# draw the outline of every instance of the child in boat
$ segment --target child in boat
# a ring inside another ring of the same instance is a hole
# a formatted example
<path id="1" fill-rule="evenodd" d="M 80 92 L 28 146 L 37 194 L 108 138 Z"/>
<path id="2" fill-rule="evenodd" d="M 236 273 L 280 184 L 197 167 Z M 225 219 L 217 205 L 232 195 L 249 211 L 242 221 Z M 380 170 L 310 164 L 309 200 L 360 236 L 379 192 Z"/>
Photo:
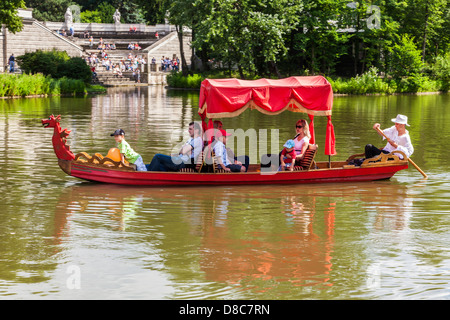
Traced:
<path id="1" fill-rule="evenodd" d="M 147 171 L 147 169 L 145 165 L 141 156 L 133 150 L 130 146 L 125 140 L 125 134 L 124 130 L 120 129 L 116 129 L 114 133 L 111 134 L 112 137 L 113 135 L 115 140 L 118 144 L 118 148 L 121 154 L 121 159 L 123 163 L 124 159 L 128 160 L 127 161 L 136 165 L 136 170 L 139 171 Z"/>
<path id="2" fill-rule="evenodd" d="M 220 129 L 222 130 L 218 130 L 216 138 L 213 144 L 213 149 L 218 163 L 218 167 L 228 172 L 246 172 L 247 168 L 237 161 L 233 159 L 229 159 L 226 148 L 226 138 L 232 134 L 227 133 L 226 130 Z"/>
<path id="3" fill-rule="evenodd" d="M 279 171 L 283 171 L 286 169 L 290 169 L 288 170 L 293 171 L 294 167 L 293 162 L 294 162 L 296 157 L 296 153 L 294 148 L 295 144 L 294 140 L 290 139 L 284 144 L 284 147 L 280 154 L 280 162 L 281 164 L 279 168 Z"/>

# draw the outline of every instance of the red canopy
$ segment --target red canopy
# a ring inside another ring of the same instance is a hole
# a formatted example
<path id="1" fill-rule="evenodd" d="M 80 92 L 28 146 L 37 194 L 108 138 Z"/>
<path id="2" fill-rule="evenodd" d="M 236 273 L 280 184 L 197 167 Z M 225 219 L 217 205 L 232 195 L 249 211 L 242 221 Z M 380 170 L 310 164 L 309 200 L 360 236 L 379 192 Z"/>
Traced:
<path id="1" fill-rule="evenodd" d="M 250 80 L 228 79 L 206 79 L 202 82 L 201 86 L 199 106 L 199 114 L 203 117 L 213 118 L 232 117 L 237 116 L 249 107 L 255 108 L 264 113 L 271 114 L 277 114 L 287 109 L 296 112 L 305 112 L 312 115 L 324 116 L 331 115 L 331 111 L 333 102 L 333 93 L 331 85 L 323 76 L 305 76 L 303 77 L 293 77 L 276 80 L 268 79 Z"/>
<path id="2" fill-rule="evenodd" d="M 276 115 L 287 109 L 294 112 L 301 112 L 309 114 L 311 119 L 315 116 L 328 116 L 327 135 L 325 154 L 334 155 L 334 132 L 331 122 L 331 117 L 333 101 L 333 91 L 330 83 L 323 76 L 305 76 L 303 77 L 292 77 L 276 80 L 268 79 L 250 80 L 228 79 L 205 79 L 201 85 L 199 101 L 199 114 L 203 121 L 206 117 L 210 119 L 229 117 L 234 117 L 240 114 L 248 108 L 255 109 L 266 114 Z"/>

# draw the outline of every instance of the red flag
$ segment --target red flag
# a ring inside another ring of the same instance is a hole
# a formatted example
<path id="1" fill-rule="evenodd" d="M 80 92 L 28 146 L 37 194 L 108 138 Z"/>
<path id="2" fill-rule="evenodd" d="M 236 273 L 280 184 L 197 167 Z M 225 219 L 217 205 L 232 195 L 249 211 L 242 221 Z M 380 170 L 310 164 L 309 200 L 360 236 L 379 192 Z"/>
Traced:
<path id="1" fill-rule="evenodd" d="M 311 137 L 309 142 L 311 143 L 309 144 L 315 144 L 315 140 L 314 123 L 314 115 L 308 114 L 310 121 L 309 126 L 309 130 Z"/>
<path id="2" fill-rule="evenodd" d="M 326 131 L 325 151 L 325 155 L 336 155 L 335 142 L 335 136 L 333 124 L 332 124 L 330 115 L 327 116 L 328 119 Z"/>

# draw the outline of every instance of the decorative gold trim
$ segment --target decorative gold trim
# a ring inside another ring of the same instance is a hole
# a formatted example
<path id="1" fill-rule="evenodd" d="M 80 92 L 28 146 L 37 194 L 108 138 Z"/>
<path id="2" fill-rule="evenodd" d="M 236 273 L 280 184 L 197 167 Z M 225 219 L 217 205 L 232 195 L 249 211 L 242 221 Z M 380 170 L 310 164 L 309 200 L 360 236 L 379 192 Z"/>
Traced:
<path id="1" fill-rule="evenodd" d="M 75 163 L 86 164 L 86 163 L 100 166 L 109 168 L 113 167 L 114 168 L 122 168 L 131 170 L 135 170 L 135 165 L 131 163 L 127 164 L 121 161 L 115 161 L 108 157 L 104 157 L 100 154 L 97 153 L 92 156 L 85 152 L 81 152 L 81 153 L 76 154 L 74 160 L 73 160 Z"/>
<path id="2" fill-rule="evenodd" d="M 332 114 L 332 110 L 322 111 L 311 110 L 304 107 L 295 99 L 291 98 L 287 105 L 279 111 L 275 112 L 271 112 L 264 109 L 258 106 L 252 99 L 246 103 L 243 107 L 233 112 L 209 113 L 207 107 L 206 101 L 203 106 L 199 108 L 199 113 L 204 113 L 206 109 L 206 117 L 210 119 L 219 118 L 226 118 L 237 117 L 242 113 L 248 108 L 253 110 L 255 109 L 264 114 L 271 115 L 277 115 L 287 110 L 294 112 L 301 113 L 305 113 L 316 116 L 328 116 Z"/>
<path id="3" fill-rule="evenodd" d="M 361 164 L 361 168 L 372 167 L 390 166 L 395 165 L 403 164 L 408 162 L 406 154 L 401 151 L 397 150 L 394 151 L 388 154 L 381 153 L 381 154 L 372 158 L 365 159 L 363 163 Z M 403 156 L 403 160 L 398 157 L 400 156 L 395 155 L 396 153 L 400 154 Z"/>

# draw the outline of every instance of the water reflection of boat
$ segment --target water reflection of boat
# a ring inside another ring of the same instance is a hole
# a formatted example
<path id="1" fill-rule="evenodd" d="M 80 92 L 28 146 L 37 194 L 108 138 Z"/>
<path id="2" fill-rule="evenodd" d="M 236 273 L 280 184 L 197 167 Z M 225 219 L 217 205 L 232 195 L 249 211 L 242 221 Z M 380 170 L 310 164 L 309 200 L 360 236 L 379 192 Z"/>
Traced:
<path id="1" fill-rule="evenodd" d="M 177 277 L 184 277 L 192 271 L 198 278 L 200 269 L 206 280 L 234 284 L 249 283 L 267 291 L 271 286 L 287 284 L 294 286 L 332 286 L 333 259 L 343 254 L 335 244 L 345 238 L 345 229 L 335 227 L 352 218 L 345 215 L 345 208 L 353 208 L 357 202 L 359 208 L 366 208 L 356 224 L 356 229 L 364 225 L 377 235 L 380 228 L 391 228 L 397 236 L 406 228 L 412 200 L 407 194 L 407 187 L 398 183 L 372 182 L 355 185 L 329 184 L 325 186 L 313 185 L 299 193 L 289 187 L 256 186 L 249 191 L 246 187 L 217 187 L 213 193 L 206 187 L 182 188 L 142 188 L 83 183 L 66 188 L 60 197 L 56 209 L 55 222 L 56 234 L 70 237 L 82 234 L 96 234 L 98 238 L 109 235 L 114 239 L 114 233 L 105 232 L 105 228 L 119 232 L 130 231 L 126 238 L 132 243 L 139 243 L 146 248 L 152 247 L 158 253 L 166 271 Z"/>
<path id="2" fill-rule="evenodd" d="M 65 142 L 70 131 L 62 130 L 59 124 L 60 116 L 42 120 L 43 125 L 55 128 L 52 141 L 59 165 L 63 171 L 72 176 L 87 180 L 113 184 L 158 186 L 167 185 L 238 185 L 261 184 L 292 184 L 371 181 L 391 178 L 396 172 L 408 168 L 408 161 L 404 153 L 402 158 L 396 154 L 382 155 L 372 159 L 366 159 L 361 166 L 355 166 L 350 161 L 352 157 L 345 161 L 314 162 L 314 157 L 317 150 L 314 139 L 313 116 L 326 116 L 328 120 L 326 130 L 325 155 L 331 156 L 336 154 L 335 147 L 334 129 L 331 120 L 333 93 L 330 83 L 320 75 L 312 77 L 295 77 L 279 80 L 262 79 L 253 81 L 241 81 L 236 79 L 220 80 L 204 80 L 200 92 L 199 113 L 205 131 L 213 128 L 212 119 L 239 116 L 246 108 L 254 109 L 269 115 L 276 115 L 286 110 L 297 112 L 307 113 L 310 119 L 310 129 L 311 137 L 310 144 L 297 170 L 273 173 L 265 172 L 261 165 L 252 164 L 246 173 L 229 173 L 218 171 L 214 165 L 205 172 L 206 165 L 201 165 L 183 172 L 138 172 L 128 165 L 97 154 L 91 156 L 85 153 L 73 154 Z M 209 157 L 208 153 L 203 155 L 203 160 Z M 207 125 L 205 118 L 210 118 Z"/>

